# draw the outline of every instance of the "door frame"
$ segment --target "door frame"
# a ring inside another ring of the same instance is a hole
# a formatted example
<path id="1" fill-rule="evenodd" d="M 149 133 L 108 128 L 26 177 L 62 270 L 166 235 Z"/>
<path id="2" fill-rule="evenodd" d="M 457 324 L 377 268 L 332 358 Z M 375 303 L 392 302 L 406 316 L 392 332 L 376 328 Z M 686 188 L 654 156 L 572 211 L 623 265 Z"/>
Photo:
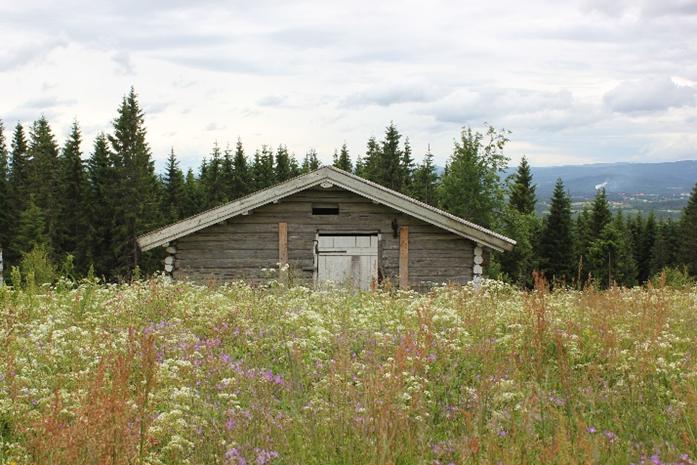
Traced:
<path id="1" fill-rule="evenodd" d="M 312 247 L 313 259 L 313 288 L 317 288 L 318 284 L 319 247 L 319 236 L 377 236 L 377 269 L 378 279 L 381 273 L 382 261 L 382 235 L 380 230 L 343 230 L 317 229 L 315 235 Z"/>

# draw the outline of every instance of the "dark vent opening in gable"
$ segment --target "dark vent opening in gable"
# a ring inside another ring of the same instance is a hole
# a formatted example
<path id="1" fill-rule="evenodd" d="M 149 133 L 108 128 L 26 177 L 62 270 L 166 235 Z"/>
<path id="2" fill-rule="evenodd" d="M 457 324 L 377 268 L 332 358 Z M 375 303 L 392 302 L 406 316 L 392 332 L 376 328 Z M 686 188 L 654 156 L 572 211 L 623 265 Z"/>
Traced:
<path id="1" fill-rule="evenodd" d="M 338 204 L 312 204 L 312 215 L 339 215 L 339 208 Z"/>

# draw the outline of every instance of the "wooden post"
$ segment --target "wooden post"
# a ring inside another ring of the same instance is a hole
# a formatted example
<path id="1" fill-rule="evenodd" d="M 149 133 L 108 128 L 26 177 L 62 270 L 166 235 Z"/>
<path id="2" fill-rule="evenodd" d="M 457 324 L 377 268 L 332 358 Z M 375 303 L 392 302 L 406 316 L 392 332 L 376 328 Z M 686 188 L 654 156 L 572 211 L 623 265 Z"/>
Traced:
<path id="1" fill-rule="evenodd" d="M 287 268 L 288 262 L 288 250 L 287 227 L 287 223 L 283 222 L 278 224 L 278 236 L 279 270 L 279 278 L 281 282 L 285 283 L 287 282 L 288 272 Z"/>
<path id="2" fill-rule="evenodd" d="M 402 289 L 408 289 L 409 283 L 408 265 L 409 259 L 409 241 L 408 226 L 402 226 L 399 231 L 400 232 L 399 236 L 400 240 L 399 244 L 399 287 Z"/>

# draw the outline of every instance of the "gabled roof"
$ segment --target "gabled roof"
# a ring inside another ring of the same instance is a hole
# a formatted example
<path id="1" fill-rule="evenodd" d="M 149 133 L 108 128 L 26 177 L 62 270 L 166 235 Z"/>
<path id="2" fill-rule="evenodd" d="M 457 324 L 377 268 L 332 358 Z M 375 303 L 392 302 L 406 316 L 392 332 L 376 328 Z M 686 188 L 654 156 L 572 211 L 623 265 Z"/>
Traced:
<path id="1" fill-rule="evenodd" d="M 328 184 L 342 188 L 448 231 L 499 251 L 511 250 L 515 244 L 514 240 L 380 185 L 339 169 L 330 166 L 326 166 L 307 174 L 296 177 L 275 186 L 267 188 L 167 226 L 160 228 L 138 237 L 138 243 L 142 251 L 147 251 L 235 216 L 248 213 L 255 209 L 272 202 L 321 184 L 326 188 Z"/>

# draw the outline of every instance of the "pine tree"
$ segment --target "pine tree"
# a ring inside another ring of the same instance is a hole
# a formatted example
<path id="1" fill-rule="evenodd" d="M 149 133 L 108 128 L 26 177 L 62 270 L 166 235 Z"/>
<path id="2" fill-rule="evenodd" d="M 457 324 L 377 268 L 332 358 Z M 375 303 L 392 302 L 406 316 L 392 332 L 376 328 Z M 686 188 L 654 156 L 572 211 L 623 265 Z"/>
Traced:
<path id="1" fill-rule="evenodd" d="M 303 173 L 308 173 L 317 170 L 320 166 L 320 162 L 319 162 L 317 153 L 315 149 L 310 149 L 306 154 L 303 161 L 302 168 L 301 168 Z"/>
<path id="2" fill-rule="evenodd" d="M 545 219 L 540 236 L 539 245 L 539 254 L 540 268 L 549 282 L 561 282 L 570 283 L 575 279 L 576 260 L 573 249 L 574 240 L 571 211 L 571 200 L 564 188 L 563 180 L 558 179 L 552 196 L 549 213 Z"/>
<path id="3" fill-rule="evenodd" d="M 185 181 L 183 173 L 179 166 L 179 163 L 172 148 L 169 155 L 163 178 L 164 190 L 162 200 L 162 208 L 163 216 L 166 222 L 172 223 L 184 218 L 186 205 L 185 192 Z"/>
<path id="4" fill-rule="evenodd" d="M 354 168 L 353 173 L 358 176 L 365 178 L 365 165 L 363 159 L 360 155 L 358 155 Z"/>
<path id="5" fill-rule="evenodd" d="M 533 271 L 538 268 L 538 257 L 536 256 L 537 242 L 539 236 L 540 226 L 538 218 L 533 214 L 522 213 L 508 205 L 504 209 L 499 227 L 501 232 L 516 241 L 516 245 L 512 251 L 500 254 L 496 254 L 492 257 L 500 264 L 501 270 L 510 281 L 521 286 L 531 288 L 533 284 Z"/>
<path id="6" fill-rule="evenodd" d="M 345 171 L 351 173 L 353 168 L 351 160 L 348 149 L 346 143 L 344 143 L 341 148 L 338 154 L 335 150 L 334 157 L 333 166 L 337 168 Z"/>
<path id="7" fill-rule="evenodd" d="M 511 207 L 524 214 L 530 214 L 535 212 L 536 200 L 536 186 L 532 182 L 532 173 L 526 157 L 522 157 L 521 162 L 513 178 L 513 183 L 510 189 L 509 203 Z"/>
<path id="8" fill-rule="evenodd" d="M 57 225 L 58 235 L 58 251 L 60 255 L 67 254 L 73 256 L 76 270 L 81 273 L 86 271 L 88 265 L 87 260 L 88 238 L 86 234 L 88 222 L 87 211 L 87 184 L 85 168 L 80 147 L 82 140 L 81 133 L 77 122 L 74 122 L 70 134 L 62 151 L 60 160 L 59 183 L 59 197 L 56 205 L 58 221 Z"/>
<path id="9" fill-rule="evenodd" d="M 116 264 L 114 252 L 114 244 L 113 229 L 115 218 L 117 172 L 110 153 L 107 136 L 101 133 L 95 139 L 92 153 L 87 162 L 87 170 L 88 206 L 87 210 L 88 224 L 88 256 L 97 276 L 109 277 Z"/>
<path id="10" fill-rule="evenodd" d="M 282 182 L 287 180 L 291 178 L 293 174 L 291 171 L 290 157 L 288 153 L 287 147 L 280 144 L 276 152 L 275 165 L 275 182 Z"/>
<path id="11" fill-rule="evenodd" d="M 586 281 L 589 273 L 588 260 L 588 251 L 592 242 L 591 227 L 591 213 L 588 208 L 584 206 L 577 216 L 574 229 L 575 241 L 573 246 L 576 263 L 576 277 L 580 288 Z"/>
<path id="12" fill-rule="evenodd" d="M 413 178 L 409 192 L 412 197 L 430 205 L 436 206 L 437 201 L 438 178 L 434 161 L 434 157 L 429 148 L 422 162 L 414 169 Z"/>
<path id="13" fill-rule="evenodd" d="M 241 140 L 238 139 L 236 146 L 233 164 L 234 178 L 231 199 L 235 199 L 251 193 L 253 185 L 253 180 L 248 165 Z"/>
<path id="14" fill-rule="evenodd" d="M 11 203 L 9 172 L 9 160 L 4 131 L 4 124 L 0 119 L 0 250 L 7 250 L 9 245 L 11 225 L 11 216 L 10 207 Z"/>
<path id="15" fill-rule="evenodd" d="M 58 213 L 55 206 L 59 197 L 59 148 L 49 124 L 46 118 L 43 116 L 34 122 L 30 132 L 30 138 L 28 150 L 30 162 L 30 188 L 35 197 L 36 205 L 43 210 L 51 249 L 55 252 L 59 252 Z"/>
<path id="16" fill-rule="evenodd" d="M 144 124 L 144 115 L 138 102 L 136 92 L 132 87 L 129 94 L 123 98 L 117 117 L 114 121 L 114 134 L 109 137 L 118 177 L 117 188 L 118 201 L 116 205 L 114 232 L 114 249 L 116 260 L 115 275 L 129 277 L 137 265 L 146 272 L 158 266 L 151 253 L 141 259 L 140 252 L 137 242 L 137 236 L 161 224 L 158 193 L 158 180 L 155 174 L 149 146 L 146 140 L 146 130 Z"/>
<path id="17" fill-rule="evenodd" d="M 495 226 L 495 220 L 504 209 L 504 194 L 499 175 L 507 167 L 508 158 L 504 155 L 503 150 L 508 140 L 504 131 L 498 131 L 490 126 L 485 135 L 468 128 L 462 130 L 460 140 L 455 142 L 454 150 L 446 166 L 446 170 L 442 178 L 439 190 L 440 207 L 451 213 L 486 227 Z"/>
<path id="18" fill-rule="evenodd" d="M 697 183 L 696 183 L 686 206 L 681 214 L 680 225 L 681 235 L 682 239 L 681 244 L 681 260 L 688 270 L 693 276 L 697 276 Z"/>

